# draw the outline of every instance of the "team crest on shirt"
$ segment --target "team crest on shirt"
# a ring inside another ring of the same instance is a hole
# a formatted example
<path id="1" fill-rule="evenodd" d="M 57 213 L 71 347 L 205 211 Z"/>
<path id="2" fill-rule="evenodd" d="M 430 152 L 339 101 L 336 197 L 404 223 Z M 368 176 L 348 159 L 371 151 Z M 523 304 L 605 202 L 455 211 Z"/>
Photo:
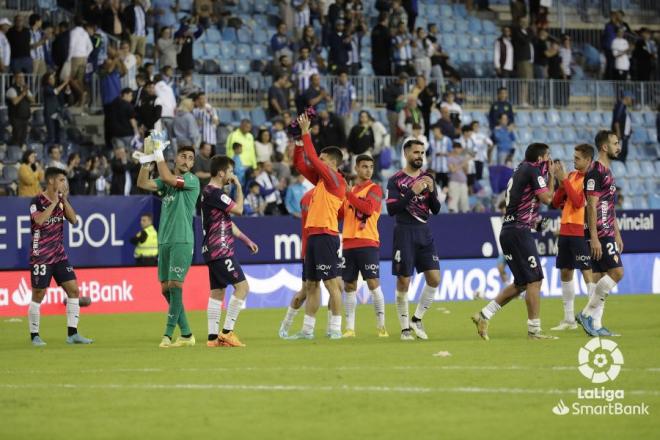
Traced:
<path id="1" fill-rule="evenodd" d="M 618 255 L 614 255 L 613 260 L 614 258 L 614 260 L 617 264 L 619 263 L 619 259 Z"/>
<path id="2" fill-rule="evenodd" d="M 222 202 L 228 205 L 231 204 L 232 200 L 231 201 L 230 197 L 225 194 L 222 194 L 220 198 Z"/>
<path id="3" fill-rule="evenodd" d="M 595 188 L 595 180 L 593 179 L 589 179 L 587 182 L 587 190 L 589 191 L 593 191 Z"/>
<path id="4" fill-rule="evenodd" d="M 538 176 L 537 179 L 538 183 L 540 188 L 544 188 L 546 187 L 546 183 L 545 179 L 541 176 Z"/>
<path id="5" fill-rule="evenodd" d="M 33 214 L 37 211 L 37 208 L 35 204 L 32 204 L 30 207 L 30 213 Z"/>

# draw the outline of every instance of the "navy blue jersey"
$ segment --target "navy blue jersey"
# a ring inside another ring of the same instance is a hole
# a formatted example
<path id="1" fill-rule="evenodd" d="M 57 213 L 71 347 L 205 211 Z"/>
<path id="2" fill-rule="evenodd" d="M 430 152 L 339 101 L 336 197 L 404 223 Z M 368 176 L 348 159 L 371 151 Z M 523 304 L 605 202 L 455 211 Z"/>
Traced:
<path id="1" fill-rule="evenodd" d="M 391 177 L 388 181 L 386 202 L 389 215 L 396 216 L 396 224 L 426 224 L 431 214 L 437 214 L 440 209 L 436 186 L 433 184 L 433 190 L 425 190 L 416 196 L 412 190 L 414 183 L 426 176 L 433 178 L 429 172 L 422 172 L 418 177 L 412 177 L 401 170 Z"/>
<path id="2" fill-rule="evenodd" d="M 538 162 L 532 163 L 524 161 L 517 168 L 508 183 L 505 196 L 506 206 L 506 212 L 503 222 L 503 227 L 513 227 L 527 229 L 533 229 L 539 218 L 539 209 L 540 205 L 537 196 L 549 190 L 547 183 L 547 163 L 543 162 Z"/>

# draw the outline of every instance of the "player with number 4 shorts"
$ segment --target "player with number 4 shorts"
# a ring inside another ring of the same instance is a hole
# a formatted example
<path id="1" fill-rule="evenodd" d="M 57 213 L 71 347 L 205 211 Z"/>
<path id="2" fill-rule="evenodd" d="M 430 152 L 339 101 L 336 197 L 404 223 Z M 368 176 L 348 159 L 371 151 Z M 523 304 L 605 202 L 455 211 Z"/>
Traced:
<path id="1" fill-rule="evenodd" d="M 428 336 L 422 324 L 422 318 L 433 302 L 440 280 L 439 260 L 431 230 L 428 224 L 431 214 L 437 215 L 440 209 L 440 205 L 435 181 L 430 173 L 421 170 L 424 162 L 425 148 L 423 142 L 413 139 L 404 141 L 403 150 L 407 165 L 388 180 L 386 203 L 388 214 L 395 217 L 395 225 L 393 235 L 393 251 L 392 274 L 397 277 L 396 286 L 396 306 L 401 328 L 401 339 L 405 341 L 415 340 L 415 337 L 426 340 Z M 424 273 L 426 284 L 423 289 L 414 316 L 409 320 L 408 291 L 410 282 L 415 270 L 419 273 Z"/>
<path id="2" fill-rule="evenodd" d="M 517 168 L 508 183 L 505 195 L 506 211 L 500 236 L 500 244 L 507 263 L 513 275 L 513 283 L 502 290 L 494 300 L 489 302 L 481 311 L 473 315 L 471 319 L 477 327 L 478 335 L 488 341 L 488 325 L 491 318 L 505 305 L 524 291 L 528 315 L 527 325 L 529 339 L 557 339 L 542 333 L 540 315 L 540 291 L 543 274 L 535 242 L 530 231 L 536 226 L 539 216 L 539 203 L 549 204 L 552 200 L 554 189 L 554 173 L 550 166 L 550 154 L 548 145 L 540 143 L 533 143 L 527 147 L 524 160 Z"/>
<path id="3" fill-rule="evenodd" d="M 234 161 L 226 156 L 214 156 L 211 160 L 211 180 L 202 193 L 202 212 L 204 237 L 202 253 L 208 267 L 211 292 L 207 307 L 208 329 L 208 347 L 245 347 L 234 331 L 234 327 L 249 291 L 249 286 L 241 267 L 234 255 L 234 236 L 246 244 L 253 254 L 258 252 L 258 247 L 233 224 L 230 215 L 242 215 L 244 198 L 239 179 L 233 173 Z M 221 333 L 219 327 L 222 302 L 223 302 L 227 285 L 233 285 L 234 291 L 228 305 L 224 323 Z M 227 185 L 234 185 L 236 201 L 233 201 L 222 189 Z"/>
<path id="4" fill-rule="evenodd" d="M 77 223 L 77 216 L 68 199 L 69 189 L 66 171 L 51 166 L 45 172 L 46 190 L 31 200 L 30 207 L 31 235 L 30 263 L 32 298 L 28 308 L 28 318 L 31 341 L 34 346 L 41 347 L 47 344 L 40 338 L 40 306 L 53 277 L 66 294 L 67 335 L 66 344 L 90 344 L 94 340 L 83 337 L 77 331 L 80 311 L 79 291 L 75 273 L 67 258 L 64 247 L 64 220 L 74 225 Z"/>

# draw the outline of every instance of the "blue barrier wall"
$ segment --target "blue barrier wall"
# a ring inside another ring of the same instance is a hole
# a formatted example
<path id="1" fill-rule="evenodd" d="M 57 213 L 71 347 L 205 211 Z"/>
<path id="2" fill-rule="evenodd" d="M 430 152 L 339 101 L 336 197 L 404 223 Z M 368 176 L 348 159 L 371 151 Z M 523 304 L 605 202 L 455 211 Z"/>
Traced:
<path id="1" fill-rule="evenodd" d="M 133 247 L 128 240 L 139 231 L 139 218 L 142 213 L 153 212 L 157 221 L 160 208 L 160 199 L 150 196 L 110 196 L 106 197 L 72 197 L 71 202 L 80 217 L 78 225 L 65 227 L 65 246 L 71 262 L 76 267 L 130 266 L 134 264 Z M 443 214 L 432 218 L 430 223 L 441 259 L 480 258 L 494 257 L 498 255 L 497 237 L 501 227 L 501 217 L 487 214 Z M 260 246 L 260 253 L 252 256 L 243 245 L 238 243 L 238 258 L 243 264 L 278 263 L 300 260 L 300 221 L 291 216 L 260 218 L 239 217 L 235 219 L 240 228 Z M 30 235 L 29 198 L 3 198 L 0 204 L 0 269 L 19 269 L 28 267 Z M 620 211 L 619 217 L 626 253 L 660 252 L 660 231 L 655 227 L 654 218 L 660 211 Z M 557 239 L 553 231 L 558 230 L 558 211 L 551 211 L 546 214 L 553 219 L 544 230 L 537 234 L 537 245 L 540 255 L 555 255 Z M 383 214 L 379 223 L 382 244 L 381 249 L 381 259 L 391 260 L 393 219 Z M 195 262 L 201 264 L 201 222 L 197 216 L 194 221 L 196 231 Z"/>

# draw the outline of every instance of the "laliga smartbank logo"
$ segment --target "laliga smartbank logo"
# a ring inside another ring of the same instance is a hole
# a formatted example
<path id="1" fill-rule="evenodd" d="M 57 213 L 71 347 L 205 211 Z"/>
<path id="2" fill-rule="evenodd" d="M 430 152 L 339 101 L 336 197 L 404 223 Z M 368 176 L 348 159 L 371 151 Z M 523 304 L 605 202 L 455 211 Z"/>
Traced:
<path id="1" fill-rule="evenodd" d="M 556 415 L 649 415 L 649 406 L 644 403 L 634 404 L 627 404 L 621 401 L 625 398 L 625 391 L 621 389 L 610 389 L 603 386 L 599 388 L 577 388 L 577 401 L 567 405 L 562 398 L 551 410 Z M 613 381 L 620 375 L 624 361 L 623 354 L 616 343 L 610 339 L 594 338 L 578 350 L 578 371 L 593 384 L 602 384 Z"/>

